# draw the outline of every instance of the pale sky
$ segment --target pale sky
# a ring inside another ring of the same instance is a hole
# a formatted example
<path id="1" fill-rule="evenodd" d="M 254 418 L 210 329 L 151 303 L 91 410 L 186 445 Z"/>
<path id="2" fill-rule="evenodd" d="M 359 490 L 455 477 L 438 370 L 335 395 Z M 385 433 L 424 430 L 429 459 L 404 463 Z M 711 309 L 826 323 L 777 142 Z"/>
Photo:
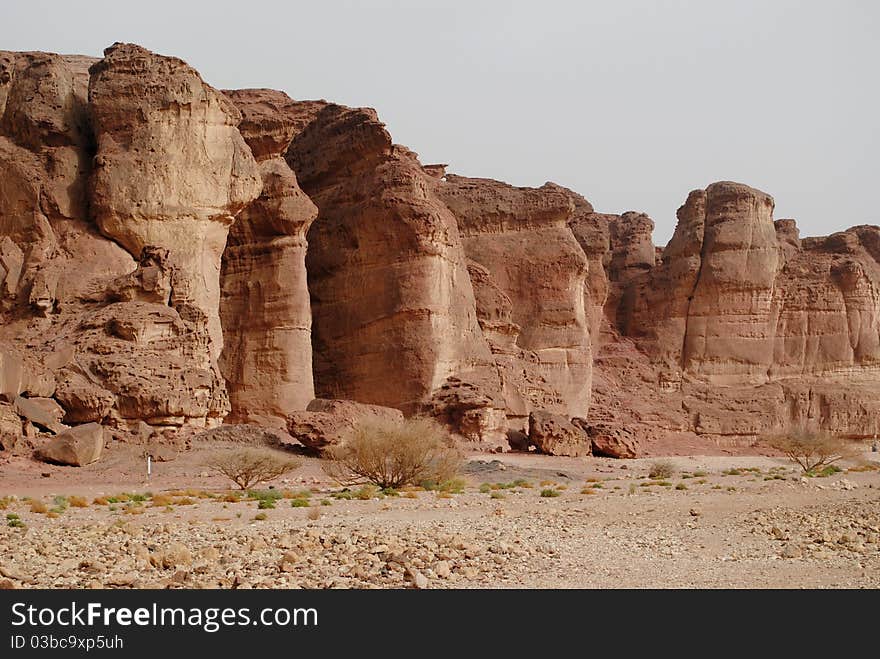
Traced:
<path id="1" fill-rule="evenodd" d="M 36 50 L 97 55 L 114 41 L 131 41 L 190 62 L 215 88 L 266 87 L 282 89 L 296 99 L 323 98 L 349 105 L 376 107 L 397 142 L 418 151 L 423 163 L 448 162 L 452 172 L 536 187 L 549 179 L 580 192 L 601 212 L 645 211 L 655 220 L 655 243 L 665 244 L 674 229 L 675 211 L 690 191 L 718 180 L 740 180 L 775 196 L 776 218 L 795 217 L 803 235 L 827 234 L 860 223 L 880 224 L 877 196 L 880 150 L 880 3 L 869 0 L 808 1 L 778 0 L 620 0 L 599 2 L 377 1 L 242 2 L 96 1 L 3 0 L 0 12 L 0 50 Z"/>

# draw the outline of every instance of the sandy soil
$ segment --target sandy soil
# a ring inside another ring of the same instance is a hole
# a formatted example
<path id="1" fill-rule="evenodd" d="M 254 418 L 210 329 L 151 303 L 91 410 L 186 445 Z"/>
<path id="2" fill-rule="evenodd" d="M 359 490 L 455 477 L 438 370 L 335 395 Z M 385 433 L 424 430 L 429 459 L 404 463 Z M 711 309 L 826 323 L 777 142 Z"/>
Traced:
<path id="1" fill-rule="evenodd" d="M 203 467 L 209 450 L 197 447 L 171 462 L 156 464 L 148 482 L 138 449 L 122 447 L 99 464 L 80 469 L 56 467 L 21 459 L 0 466 L 0 493 L 6 514 L 17 515 L 22 526 L 0 526 L 0 584 L 9 587 L 307 587 L 439 587 L 518 588 L 523 587 L 880 588 L 880 470 L 849 470 L 823 478 L 803 478 L 785 459 L 763 456 L 698 456 L 667 458 L 675 474 L 663 480 L 647 478 L 656 458 L 622 461 L 597 458 L 573 459 L 517 454 L 471 456 L 463 474 L 467 484 L 462 493 L 414 492 L 368 500 L 338 499 L 340 488 L 325 477 L 318 460 L 306 458 L 295 475 L 271 484 L 291 497 L 309 489 L 308 505 L 281 498 L 272 509 L 258 510 L 258 501 L 222 501 L 229 485 Z M 166 498 L 142 502 L 91 503 L 97 497 L 146 492 Z M 59 511 L 56 516 L 32 511 L 27 496 Z M 54 497 L 84 496 L 89 506 L 77 509 Z M 531 485 L 493 489 L 488 484 L 518 481 Z M 878 468 L 877 454 L 866 453 L 862 462 Z M 541 496 L 542 490 L 553 490 L 558 496 Z"/>

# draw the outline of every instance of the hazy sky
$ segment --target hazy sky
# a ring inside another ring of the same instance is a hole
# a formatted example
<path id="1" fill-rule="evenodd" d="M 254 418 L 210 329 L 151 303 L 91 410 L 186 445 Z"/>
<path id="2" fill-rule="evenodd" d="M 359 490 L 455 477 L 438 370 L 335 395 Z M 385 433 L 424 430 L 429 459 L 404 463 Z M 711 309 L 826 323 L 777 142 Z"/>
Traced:
<path id="1" fill-rule="evenodd" d="M 375 106 L 396 140 L 418 152 L 423 163 L 448 162 L 453 173 L 501 179 L 517 185 L 540 185 L 549 179 L 577 190 L 604 212 L 645 211 L 656 221 L 655 243 L 665 244 L 675 224 L 675 211 L 689 191 L 717 180 L 737 180 L 762 189 L 776 197 L 776 217 L 796 217 L 803 235 L 825 234 L 859 223 L 880 223 L 877 196 L 880 150 L 880 3 L 872 1 L 668 1 L 532 2 L 266 1 L 71 1 L 3 0 L 0 15 L 0 49 L 96 54 L 115 41 L 131 41 L 187 60 L 216 88 L 271 87 L 286 90 L 294 99 L 324 98 L 350 105 Z"/>

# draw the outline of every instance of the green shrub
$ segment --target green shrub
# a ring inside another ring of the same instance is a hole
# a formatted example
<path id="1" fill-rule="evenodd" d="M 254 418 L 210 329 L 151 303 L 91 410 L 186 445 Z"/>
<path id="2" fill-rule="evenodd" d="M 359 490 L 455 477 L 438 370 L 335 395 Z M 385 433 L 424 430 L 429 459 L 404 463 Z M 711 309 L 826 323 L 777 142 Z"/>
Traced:
<path id="1" fill-rule="evenodd" d="M 291 507 L 297 508 L 300 507 L 309 507 L 310 503 L 307 499 L 297 498 L 291 500 Z"/>
<path id="2" fill-rule="evenodd" d="M 540 497 L 547 498 L 558 497 L 561 493 L 557 490 L 552 488 L 548 488 L 541 490 Z"/>

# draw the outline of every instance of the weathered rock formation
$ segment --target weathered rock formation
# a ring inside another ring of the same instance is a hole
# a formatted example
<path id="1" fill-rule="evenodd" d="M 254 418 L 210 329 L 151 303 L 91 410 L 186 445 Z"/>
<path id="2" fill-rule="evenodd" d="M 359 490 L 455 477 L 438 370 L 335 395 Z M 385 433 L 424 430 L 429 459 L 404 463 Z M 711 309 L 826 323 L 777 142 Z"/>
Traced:
<path id="1" fill-rule="evenodd" d="M 308 233 L 307 271 L 313 318 L 312 333 L 315 386 L 318 397 L 351 399 L 360 402 L 398 408 L 409 414 L 419 409 L 450 377 L 478 384 L 496 401 L 497 379 L 489 350 L 477 321 L 472 288 L 455 218 L 435 195 L 414 153 L 394 144 L 373 110 L 348 108 L 330 104 L 304 104 L 299 122 L 303 129 L 294 137 L 286 156 L 302 187 L 320 210 Z"/>
<path id="2" fill-rule="evenodd" d="M 97 147 L 91 208 L 100 230 L 137 257 L 146 246 L 157 246 L 168 250 L 170 262 L 176 273 L 172 286 L 172 305 L 189 305 L 205 316 L 213 357 L 218 357 L 223 344 L 219 314 L 219 269 L 228 231 L 236 214 L 259 195 L 261 188 L 259 170 L 237 127 L 242 115 L 227 97 L 204 83 L 198 73 L 179 59 L 159 56 L 133 44 L 116 44 L 105 51 L 105 57 L 90 68 L 89 107 Z"/>
<path id="3" fill-rule="evenodd" d="M 296 177 L 283 157 L 297 129 L 290 113 L 294 102 L 284 93 L 270 90 L 240 90 L 226 92 L 242 113 L 243 119 L 239 128 L 258 163 L 263 185 L 261 195 L 241 212 L 231 228 L 223 256 L 221 278 L 222 296 L 220 306 L 224 346 L 220 367 L 227 383 L 232 411 L 229 419 L 238 421 L 281 420 L 293 410 L 303 410 L 315 396 L 312 372 L 311 314 L 305 262 L 306 252 L 306 233 L 317 214 L 317 208 L 299 187 Z"/>
<path id="4" fill-rule="evenodd" d="M 45 458 L 78 465 L 98 458 L 104 441 L 123 436 L 147 442 L 153 455 L 183 427 L 215 427 L 225 419 L 286 429 L 316 451 L 338 440 L 341 431 L 369 415 L 431 414 L 476 448 L 499 451 L 512 446 L 557 454 L 631 457 L 639 453 L 749 444 L 768 434 L 803 426 L 857 439 L 880 434 L 880 227 L 862 225 L 822 238 L 800 238 L 794 219 L 773 220 L 773 198 L 741 183 L 720 182 L 688 195 L 671 242 L 660 252 L 652 243 L 653 221 L 642 213 L 599 214 L 583 196 L 552 183 L 531 189 L 446 173 L 446 165 L 427 165 L 393 140 L 373 110 L 297 100 L 270 89 L 217 92 L 184 62 L 129 44 L 113 44 L 101 59 L 40 53 L 0 53 L 0 447 L 21 453 L 38 448 Z"/>
<path id="5" fill-rule="evenodd" d="M 196 72 L 177 59 L 161 57 L 134 45 L 117 44 L 107 50 L 104 60 L 39 53 L 0 53 L 0 272 L 0 396 L 16 405 L 24 434 L 39 445 L 39 433 L 64 432 L 64 424 L 100 422 L 124 431 L 144 421 L 168 426 L 218 424 L 230 409 L 214 358 L 221 344 L 217 311 L 220 255 L 232 216 L 259 193 L 256 165 L 236 126 L 240 115 L 226 98 L 203 83 Z M 58 425 L 33 418 L 35 405 L 58 406 Z"/>
<path id="6" fill-rule="evenodd" d="M 459 225 L 465 253 L 474 264 L 469 268 L 477 297 L 477 312 L 498 364 L 504 390 L 504 403 L 509 413 L 527 417 L 531 409 L 546 410 L 571 416 L 586 416 L 590 399 L 591 357 L 589 325 L 585 309 L 585 282 L 589 263 L 567 224 L 575 206 L 564 189 L 549 183 L 539 188 L 516 188 L 496 181 L 447 175 L 435 186 L 439 196 L 452 211 Z"/>

